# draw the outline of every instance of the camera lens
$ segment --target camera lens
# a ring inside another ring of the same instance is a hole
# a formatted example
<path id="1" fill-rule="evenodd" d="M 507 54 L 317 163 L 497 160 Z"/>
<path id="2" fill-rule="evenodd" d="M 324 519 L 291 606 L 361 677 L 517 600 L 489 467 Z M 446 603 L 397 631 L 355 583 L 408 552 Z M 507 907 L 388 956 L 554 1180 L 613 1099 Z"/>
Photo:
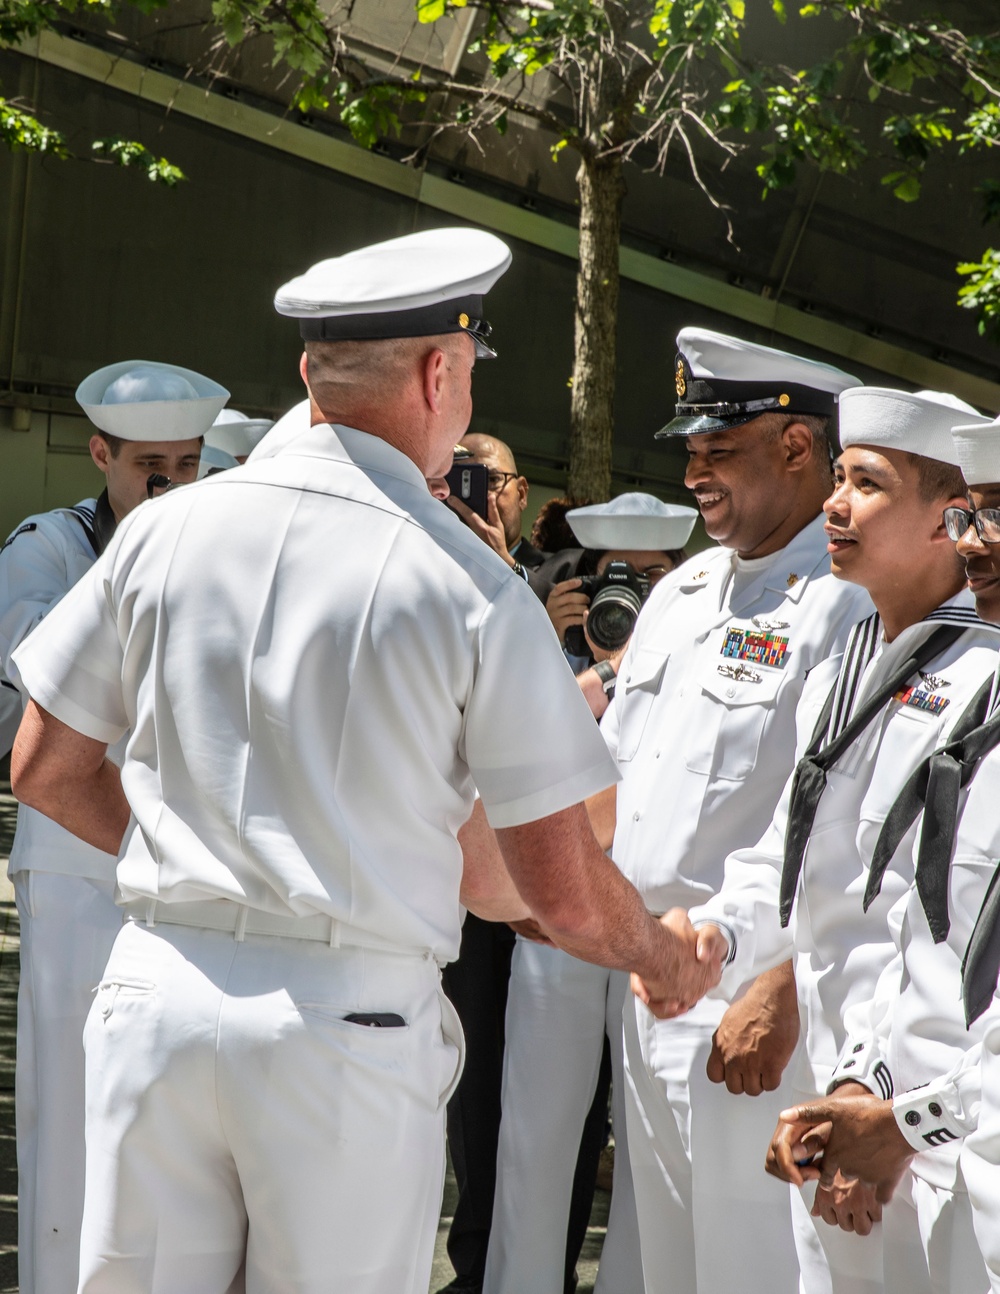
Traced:
<path id="1" fill-rule="evenodd" d="M 622 646 L 632 634 L 641 606 L 641 599 L 632 589 L 618 585 L 602 588 L 591 602 L 587 620 L 587 632 L 594 644 L 606 651 L 612 651 Z"/>

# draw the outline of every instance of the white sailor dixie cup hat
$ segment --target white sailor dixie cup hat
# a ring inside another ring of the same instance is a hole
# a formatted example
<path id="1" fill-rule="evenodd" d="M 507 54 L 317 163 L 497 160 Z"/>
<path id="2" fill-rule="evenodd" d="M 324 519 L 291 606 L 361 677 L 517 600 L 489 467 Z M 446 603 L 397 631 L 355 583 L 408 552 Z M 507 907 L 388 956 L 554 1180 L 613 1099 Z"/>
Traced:
<path id="1" fill-rule="evenodd" d="M 132 360 L 105 366 L 84 379 L 77 388 L 76 398 L 92 423 L 100 430 L 125 440 L 150 442 L 187 440 L 203 436 L 230 397 L 225 387 L 192 370 L 159 362 Z"/>
<path id="2" fill-rule="evenodd" d="M 249 455 L 275 422 L 270 419 L 252 419 L 245 414 L 234 409 L 224 408 L 218 415 L 205 435 L 205 448 L 216 448 L 235 458 Z"/>
<path id="3" fill-rule="evenodd" d="M 953 426 L 951 434 L 955 447 L 957 462 L 968 485 L 1000 483 L 1000 417 L 993 421 L 983 420 L 973 424 Z"/>
<path id="4" fill-rule="evenodd" d="M 299 319 L 302 339 L 335 341 L 404 338 L 465 332 L 473 338 L 478 358 L 496 357 L 488 342 L 491 328 L 483 317 L 483 297 L 512 262 L 510 250 L 499 238 L 484 231 L 467 228 L 446 228 L 420 232 L 369 246 L 317 264 L 279 289 L 273 302 L 278 313 Z"/>
<path id="5" fill-rule="evenodd" d="M 690 537 L 698 512 L 695 508 L 664 503 L 649 494 L 630 491 L 606 503 L 577 508 L 566 512 L 566 519 L 579 543 L 586 548 L 602 551 L 631 549 L 661 551 L 681 549 Z"/>
<path id="6" fill-rule="evenodd" d="M 862 445 L 901 450 L 956 466 L 960 464 L 951 430 L 960 416 L 963 422 L 990 422 L 972 407 L 949 393 L 925 390 L 913 393 L 887 388 L 861 387 L 844 393 L 840 399 L 839 426 L 841 446 Z"/>
<path id="7" fill-rule="evenodd" d="M 674 419 L 656 433 L 656 437 L 696 435 L 740 426 L 767 412 L 831 416 L 841 391 L 862 385 L 859 379 L 831 365 L 702 328 L 688 327 L 679 331 L 673 377 L 677 398 Z"/>

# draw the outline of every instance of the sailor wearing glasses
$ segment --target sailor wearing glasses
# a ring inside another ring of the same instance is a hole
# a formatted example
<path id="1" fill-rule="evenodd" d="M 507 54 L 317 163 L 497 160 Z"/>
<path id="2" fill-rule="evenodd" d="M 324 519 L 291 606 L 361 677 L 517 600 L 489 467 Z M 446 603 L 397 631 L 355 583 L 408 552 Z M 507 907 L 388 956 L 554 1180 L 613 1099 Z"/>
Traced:
<path id="1" fill-rule="evenodd" d="M 83 1027 L 122 917 L 114 901 L 116 857 L 85 843 L 36 810 L 21 805 L 9 864 L 20 920 L 20 982 L 18 1002 L 16 1099 L 20 1288 L 26 1292 L 76 1289 L 84 1183 L 84 1080 Z M 178 484 L 193 481 L 198 471 L 201 439 L 228 398 L 226 389 L 197 373 L 168 364 L 132 361 L 105 366 L 82 381 L 76 396 L 93 425 L 89 452 L 107 482 L 100 497 L 26 519 L 0 550 L 0 660 L 21 710 L 25 688 L 10 655 L 88 569 L 109 543 L 118 523 L 147 497 L 147 480 L 156 472 Z M 117 745 L 112 757 L 120 763 L 124 747 Z"/>

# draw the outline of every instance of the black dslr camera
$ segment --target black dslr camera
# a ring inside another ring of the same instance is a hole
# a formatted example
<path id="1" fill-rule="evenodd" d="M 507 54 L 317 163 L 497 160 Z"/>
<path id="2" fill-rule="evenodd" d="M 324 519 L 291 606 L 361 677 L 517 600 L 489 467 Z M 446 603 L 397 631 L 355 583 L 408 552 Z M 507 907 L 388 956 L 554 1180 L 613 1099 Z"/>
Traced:
<path id="1" fill-rule="evenodd" d="M 604 651 L 615 651 L 627 642 L 632 633 L 641 608 L 649 594 L 650 582 L 646 576 L 639 574 L 627 561 L 615 560 L 608 563 L 601 575 L 583 577 L 579 590 L 590 598 L 586 629 L 592 642 Z M 574 656 L 588 656 L 590 652 L 581 626 L 569 626 L 564 637 L 566 650 Z"/>

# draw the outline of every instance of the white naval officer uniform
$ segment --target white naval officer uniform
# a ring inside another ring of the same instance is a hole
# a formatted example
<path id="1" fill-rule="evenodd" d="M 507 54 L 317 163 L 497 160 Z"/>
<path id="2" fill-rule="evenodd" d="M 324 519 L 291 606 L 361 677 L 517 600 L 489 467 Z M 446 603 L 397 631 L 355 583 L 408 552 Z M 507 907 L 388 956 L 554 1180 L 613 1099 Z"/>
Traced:
<path id="1" fill-rule="evenodd" d="M 839 669 L 837 660 L 828 661 L 811 676 L 799 706 L 798 755 L 804 753 L 831 688 L 836 687 L 830 733 L 832 738 L 919 646 L 943 624 L 968 625 L 961 637 L 923 668 L 939 682 L 933 692 L 917 693 L 907 703 L 892 699 L 829 771 L 803 861 L 797 897 L 787 930 L 778 921 L 778 895 L 788 817 L 789 784 L 768 830 L 756 847 L 735 851 L 727 860 L 722 891 L 690 914 L 695 921 L 716 920 L 734 935 L 733 954 L 713 995 L 731 999 L 743 982 L 793 956 L 804 1041 L 790 1075 L 794 1104 L 826 1091 L 845 1043 L 844 1015 L 870 1001 L 879 977 L 895 951 L 891 929 L 893 909 L 907 894 L 913 875 L 909 854 L 917 828 L 912 826 L 867 913 L 862 908 L 868 868 L 883 822 L 909 773 L 943 742 L 996 663 L 997 631 L 977 620 L 971 595 L 964 591 L 886 645 L 877 614 L 857 626 Z M 850 1294 L 873 1294 L 882 1287 L 882 1258 L 879 1227 L 866 1238 L 832 1227 L 809 1213 L 814 1187 L 802 1193 L 792 1187 L 793 1218 L 804 1292 L 832 1290 Z M 758 1169 L 767 1140 L 758 1147 Z"/>
<path id="2" fill-rule="evenodd" d="M 628 989 L 628 975 L 580 961 L 558 949 L 518 937 L 513 954 L 506 1015 L 502 1097 L 503 1111 L 497 1157 L 497 1181 L 483 1294 L 549 1294 L 561 1285 L 565 1263 L 565 1234 L 581 1132 L 594 1096 L 606 1036 L 609 1040 L 612 1072 L 612 1120 L 615 1138 L 614 1176 L 609 1217 L 595 1288 L 599 1294 L 633 1294 L 642 1290 L 643 1279 L 625 1119 L 622 1008 Z M 667 504 L 645 493 L 627 492 L 608 502 L 570 510 L 566 518 L 581 546 L 596 552 L 674 551 L 688 543 L 698 513 L 691 507 Z"/>
<path id="3" fill-rule="evenodd" d="M 963 1138 L 977 1129 L 981 1099 L 980 1057 L 984 1035 L 1000 1021 L 1000 1002 L 966 1028 L 962 999 L 962 964 L 977 917 L 1000 858 L 1000 831 L 996 811 L 1000 786 L 1000 751 L 985 758 L 962 797 L 948 887 L 949 931 L 946 940 L 935 944 L 919 895 L 911 884 L 888 917 L 896 954 L 881 975 L 871 1001 L 857 1003 L 845 1016 L 846 1039 L 830 1087 L 849 1080 L 866 1084 L 880 1099 L 892 1098 L 895 1122 L 916 1153 L 888 1205 L 883 1208 L 884 1279 L 886 1294 L 947 1294 L 951 1291 L 986 1292 L 990 1281 L 974 1235 L 972 1208 L 960 1161 Z M 905 860 L 905 874 L 913 876 L 916 843 Z"/>
<path id="4" fill-rule="evenodd" d="M 83 1027 L 122 917 L 114 899 L 116 858 L 85 843 L 39 812 L 20 805 L 9 864 L 20 921 L 20 978 L 18 996 L 15 1106 L 18 1168 L 18 1262 L 21 1291 L 73 1291 L 76 1286 L 84 1180 Z M 0 552 L 0 658 L 16 688 L 21 682 L 10 654 L 95 562 L 94 518 L 96 500 L 88 499 L 75 506 L 29 517 L 17 528 Z M 22 696 L 15 690 L 19 718 L 23 707 Z M 120 762 L 122 750 L 117 746 L 111 757 Z"/>
<path id="5" fill-rule="evenodd" d="M 821 516 L 772 556 L 745 561 L 726 548 L 700 554 L 658 583 L 643 611 L 618 675 L 616 695 L 601 727 L 623 778 L 618 790 L 614 859 L 654 912 L 702 903 L 721 886 L 725 856 L 763 834 L 793 764 L 796 707 L 806 676 L 817 664 L 841 650 L 851 625 L 871 608 L 866 593 L 832 579 Z M 787 1089 L 750 1099 L 734 1097 L 706 1077 L 705 1064 L 726 1004 L 706 999 L 677 1021 L 656 1021 L 638 1000 L 624 1004 L 628 1130 L 647 1292 L 744 1288 L 791 1292 L 797 1283 L 787 1195 L 762 1181 L 760 1161 L 781 1108 L 789 1103 Z"/>
<path id="6" fill-rule="evenodd" d="M 443 1178 L 444 1106 L 460 1071 L 461 1034 L 440 988 L 438 966 L 459 952 L 461 857 L 456 837 L 478 791 L 495 827 L 531 821 L 575 803 L 614 780 L 613 767 L 541 607 L 524 583 L 430 495 L 416 465 L 386 442 L 344 427 L 303 430 L 278 454 L 179 491 L 127 519 L 102 563 L 22 652 L 17 663 L 37 703 L 99 741 L 130 731 L 122 782 L 135 816 L 119 864 L 119 887 L 134 916 L 119 937 L 87 1026 L 89 1160 L 80 1289 L 222 1290 L 246 1267 L 246 1288 L 407 1292 L 426 1291 Z M 398 1015 L 406 1023 L 371 1029 L 346 1017 L 374 1012 Z"/>

